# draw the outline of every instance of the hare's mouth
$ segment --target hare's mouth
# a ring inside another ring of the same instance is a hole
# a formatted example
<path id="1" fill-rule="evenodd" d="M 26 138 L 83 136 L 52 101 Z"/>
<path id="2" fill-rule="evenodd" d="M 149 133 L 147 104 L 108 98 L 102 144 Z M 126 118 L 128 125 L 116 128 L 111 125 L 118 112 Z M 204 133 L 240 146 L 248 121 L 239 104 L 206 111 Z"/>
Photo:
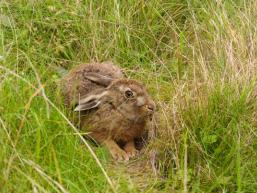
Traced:
<path id="1" fill-rule="evenodd" d="M 155 111 L 154 106 L 150 105 L 146 105 L 144 106 L 143 107 L 143 111 L 145 112 L 146 116 L 152 116 L 154 113 L 154 109 Z"/>

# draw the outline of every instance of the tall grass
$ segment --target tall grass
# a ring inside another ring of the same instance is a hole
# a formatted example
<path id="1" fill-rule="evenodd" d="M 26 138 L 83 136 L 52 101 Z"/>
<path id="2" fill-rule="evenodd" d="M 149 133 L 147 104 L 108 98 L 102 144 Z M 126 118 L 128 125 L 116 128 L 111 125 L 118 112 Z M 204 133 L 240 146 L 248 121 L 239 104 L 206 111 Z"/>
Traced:
<path id="1" fill-rule="evenodd" d="M 257 5 L 254 0 L 200 1 L 173 0 L 169 1 L 79 1 L 14 1 L 0 1 L 0 160 L 0 192 L 108 192 L 112 191 L 123 192 L 257 192 L 257 155 L 255 150 L 257 146 L 256 97 L 257 93 L 256 76 Z M 118 169 L 129 166 L 119 164 L 114 167 L 109 167 L 111 159 L 105 148 L 96 148 L 92 147 L 101 163 L 101 168 L 90 151 L 81 140 L 78 133 L 73 130 L 63 115 L 69 114 L 62 104 L 62 99 L 56 85 L 60 76 L 55 66 L 61 66 L 67 69 L 84 62 L 113 60 L 123 68 L 126 75 L 144 82 L 158 105 L 158 110 L 155 117 L 156 137 L 150 141 L 146 153 L 152 150 L 157 152 L 156 161 L 158 175 L 150 181 L 151 171 L 134 169 L 137 176 Z M 103 172 L 107 171 L 107 177 Z"/>

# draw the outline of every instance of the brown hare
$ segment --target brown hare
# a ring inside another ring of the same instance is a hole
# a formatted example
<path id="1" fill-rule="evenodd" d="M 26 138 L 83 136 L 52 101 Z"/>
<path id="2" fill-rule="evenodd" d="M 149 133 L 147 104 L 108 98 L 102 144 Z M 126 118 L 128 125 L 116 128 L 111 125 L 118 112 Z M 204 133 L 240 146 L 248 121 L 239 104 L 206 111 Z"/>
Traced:
<path id="1" fill-rule="evenodd" d="M 78 67 L 73 70 L 63 79 L 63 83 L 68 90 L 64 92 L 64 95 L 67 105 L 75 105 L 74 111 L 79 112 L 80 121 L 80 125 L 83 130 L 89 131 L 88 137 L 90 137 L 100 144 L 105 144 L 114 158 L 117 160 L 128 160 L 138 154 L 138 151 L 135 147 L 135 140 L 140 138 L 147 132 L 147 124 L 150 120 L 155 110 L 155 104 L 142 84 L 135 80 L 128 79 L 124 78 L 119 68 L 111 63 L 103 63 L 101 64 L 86 64 Z"/>

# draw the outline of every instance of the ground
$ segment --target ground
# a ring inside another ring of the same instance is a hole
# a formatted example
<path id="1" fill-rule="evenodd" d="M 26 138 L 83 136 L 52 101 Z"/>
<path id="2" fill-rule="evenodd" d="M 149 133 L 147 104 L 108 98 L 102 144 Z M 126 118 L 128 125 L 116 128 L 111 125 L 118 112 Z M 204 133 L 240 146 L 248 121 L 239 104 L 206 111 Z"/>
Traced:
<path id="1" fill-rule="evenodd" d="M 257 186 L 257 142 L 256 99 L 257 93 L 256 80 L 257 5 L 254 0 L 194 1 L 181 0 L 163 1 L 150 0 L 146 1 L 89 1 L 66 1 L 2 0 L 0 4 L 0 171 L 0 192 L 257 192 Z M 94 61 L 108 61 L 114 62 L 122 68 L 127 77 L 136 79 L 144 83 L 157 104 L 157 111 L 154 118 L 156 133 L 147 146 L 143 155 L 127 163 L 115 163 L 107 151 L 104 147 L 95 147 L 81 139 L 81 133 L 69 121 L 70 112 L 64 107 L 57 83 L 64 73 L 61 69 L 69 69 L 79 64 Z"/>

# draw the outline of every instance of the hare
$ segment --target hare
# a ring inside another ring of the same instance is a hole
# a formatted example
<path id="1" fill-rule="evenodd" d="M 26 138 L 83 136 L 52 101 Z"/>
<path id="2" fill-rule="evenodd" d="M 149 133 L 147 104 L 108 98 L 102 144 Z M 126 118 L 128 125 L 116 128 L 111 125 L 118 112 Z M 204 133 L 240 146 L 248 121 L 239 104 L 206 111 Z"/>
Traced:
<path id="1" fill-rule="evenodd" d="M 88 65 L 84 65 L 77 68 L 70 72 L 64 80 L 68 84 L 69 91 L 73 91 L 73 88 L 69 88 L 72 85 L 76 85 L 75 81 L 81 84 L 77 90 L 80 93 L 75 93 L 75 101 L 73 96 L 74 92 L 66 94 L 68 104 L 75 102 L 75 112 L 79 112 L 80 120 L 80 127 L 91 133 L 87 135 L 100 144 L 106 145 L 114 159 L 127 161 L 138 154 L 138 151 L 135 147 L 135 140 L 140 138 L 147 132 L 147 125 L 153 115 L 155 108 L 155 104 L 147 92 L 145 87 L 139 81 L 124 78 L 119 68 L 112 64 L 108 63 L 108 65 L 104 64 Z M 73 97 L 73 102 L 69 101 Z M 77 74 L 81 74 L 78 77 Z"/>

